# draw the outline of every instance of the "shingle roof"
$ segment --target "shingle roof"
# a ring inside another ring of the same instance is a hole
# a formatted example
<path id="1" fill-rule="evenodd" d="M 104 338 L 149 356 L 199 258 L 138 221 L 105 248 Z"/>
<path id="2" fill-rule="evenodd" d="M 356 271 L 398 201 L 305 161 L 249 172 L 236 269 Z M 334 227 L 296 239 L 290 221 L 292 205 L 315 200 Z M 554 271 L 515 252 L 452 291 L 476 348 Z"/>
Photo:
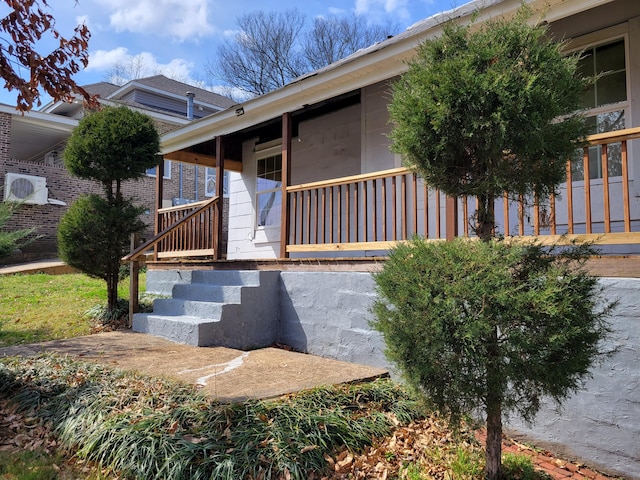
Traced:
<path id="1" fill-rule="evenodd" d="M 236 104 L 236 102 L 226 97 L 188 84 L 171 79 L 163 75 L 156 75 L 149 77 L 133 80 L 133 82 L 153 88 L 171 93 L 183 96 L 188 92 L 192 92 L 196 94 L 195 100 L 205 103 L 218 106 L 224 109 Z"/>
<path id="2" fill-rule="evenodd" d="M 96 95 L 101 98 L 106 98 L 121 87 L 117 86 L 108 82 L 99 82 L 92 84 L 84 85 L 83 87 L 89 94 Z"/>

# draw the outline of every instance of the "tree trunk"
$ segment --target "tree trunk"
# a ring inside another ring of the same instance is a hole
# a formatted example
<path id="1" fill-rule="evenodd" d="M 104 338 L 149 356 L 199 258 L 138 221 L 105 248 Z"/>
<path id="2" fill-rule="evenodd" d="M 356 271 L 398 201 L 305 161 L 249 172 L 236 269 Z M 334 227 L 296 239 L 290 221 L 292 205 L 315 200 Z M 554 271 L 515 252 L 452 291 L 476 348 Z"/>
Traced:
<path id="1" fill-rule="evenodd" d="M 485 478 L 489 480 L 499 480 L 502 478 L 501 459 L 502 422 L 501 413 L 501 401 L 498 399 L 487 406 L 487 428 L 486 451 L 486 457 Z"/>
<path id="2" fill-rule="evenodd" d="M 498 341 L 498 330 L 495 325 L 488 342 L 487 377 L 486 420 L 487 426 L 486 455 L 485 478 L 489 480 L 498 480 L 502 479 L 501 460 L 502 418 L 502 401 L 503 387 L 501 379 L 501 364 L 500 351 Z"/>
<path id="3" fill-rule="evenodd" d="M 480 195 L 478 198 L 478 208 L 476 214 L 476 228 L 475 232 L 482 241 L 487 241 L 494 237 L 495 229 L 495 220 L 494 195 Z"/>
<path id="4" fill-rule="evenodd" d="M 113 273 L 108 274 L 107 279 L 107 294 L 108 298 L 107 305 L 107 309 L 111 312 L 115 310 L 117 305 L 118 293 L 118 273 L 116 272 L 115 274 Z"/>

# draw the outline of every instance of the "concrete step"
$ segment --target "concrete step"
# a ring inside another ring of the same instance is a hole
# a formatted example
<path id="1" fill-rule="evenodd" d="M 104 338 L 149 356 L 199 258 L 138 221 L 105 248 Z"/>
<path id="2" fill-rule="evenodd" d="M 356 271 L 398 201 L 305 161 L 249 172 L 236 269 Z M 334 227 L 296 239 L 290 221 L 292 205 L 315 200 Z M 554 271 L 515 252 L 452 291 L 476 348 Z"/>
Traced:
<path id="1" fill-rule="evenodd" d="M 212 346 L 215 338 L 215 330 L 218 319 L 203 318 L 185 315 L 173 316 L 158 315 L 154 313 L 138 313 L 133 316 L 132 329 L 137 332 L 146 333 L 167 339 L 176 342 L 196 346 Z"/>
<path id="2" fill-rule="evenodd" d="M 240 303 L 243 286 L 235 285 L 227 286 L 209 283 L 191 283 L 187 284 L 178 284 L 174 285 L 172 293 L 172 298 L 204 302 L 229 303 Z"/>
<path id="3" fill-rule="evenodd" d="M 221 317 L 223 304 L 206 301 L 197 301 L 180 298 L 172 298 L 170 299 L 158 299 L 154 300 L 153 309 L 153 313 L 162 316 L 180 316 L 184 315 L 203 318 L 218 319 Z"/>
<path id="4" fill-rule="evenodd" d="M 191 284 L 204 283 L 213 285 L 236 286 L 260 286 L 260 271 L 254 270 L 250 271 L 224 270 L 196 270 L 192 272 L 191 279 Z"/>

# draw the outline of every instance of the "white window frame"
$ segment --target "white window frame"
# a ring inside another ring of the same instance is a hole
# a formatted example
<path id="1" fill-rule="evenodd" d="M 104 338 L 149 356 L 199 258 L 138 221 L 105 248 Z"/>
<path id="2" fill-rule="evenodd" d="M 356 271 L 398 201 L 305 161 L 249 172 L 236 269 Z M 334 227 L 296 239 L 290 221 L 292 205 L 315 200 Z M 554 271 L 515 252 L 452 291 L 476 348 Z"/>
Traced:
<path id="1" fill-rule="evenodd" d="M 621 40 L 624 40 L 625 58 L 626 94 L 626 100 L 621 102 L 614 103 L 587 109 L 583 112 L 586 117 L 594 116 L 619 110 L 624 110 L 625 128 L 629 128 L 633 124 L 631 108 L 631 90 L 629 40 L 628 30 L 625 24 L 607 28 L 572 39 L 568 43 L 567 53 L 573 53 L 590 48 L 601 46 Z M 602 182 L 602 177 L 590 179 L 591 183 L 595 185 Z M 585 181 L 583 180 L 574 181 L 573 183 L 579 184 Z M 621 178 L 620 176 L 609 178 Z"/>
<path id="2" fill-rule="evenodd" d="M 215 177 L 216 167 L 205 167 L 205 197 L 212 197 L 216 195 L 215 189 L 212 191 L 208 189 L 210 177 Z M 224 180 L 223 191 L 223 198 L 230 198 L 230 172 L 226 169 L 223 176 Z M 210 173 L 213 172 L 213 174 Z"/>
<path id="3" fill-rule="evenodd" d="M 164 166 L 163 179 L 171 179 L 171 160 L 164 159 Z M 153 167 L 146 170 L 146 176 L 151 177 L 155 178 L 156 176 L 157 166 Z"/>

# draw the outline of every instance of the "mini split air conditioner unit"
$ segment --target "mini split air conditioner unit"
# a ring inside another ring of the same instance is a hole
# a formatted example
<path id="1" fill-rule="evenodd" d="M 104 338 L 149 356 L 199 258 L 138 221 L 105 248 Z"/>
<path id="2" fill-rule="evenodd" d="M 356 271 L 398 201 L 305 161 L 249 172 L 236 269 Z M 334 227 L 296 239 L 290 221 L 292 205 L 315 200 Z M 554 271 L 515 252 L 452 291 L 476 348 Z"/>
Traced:
<path id="1" fill-rule="evenodd" d="M 43 205 L 48 203 L 48 190 L 46 187 L 46 178 L 28 175 L 12 173 L 7 173 L 5 177 L 4 201 L 14 201 L 29 204 Z"/>

